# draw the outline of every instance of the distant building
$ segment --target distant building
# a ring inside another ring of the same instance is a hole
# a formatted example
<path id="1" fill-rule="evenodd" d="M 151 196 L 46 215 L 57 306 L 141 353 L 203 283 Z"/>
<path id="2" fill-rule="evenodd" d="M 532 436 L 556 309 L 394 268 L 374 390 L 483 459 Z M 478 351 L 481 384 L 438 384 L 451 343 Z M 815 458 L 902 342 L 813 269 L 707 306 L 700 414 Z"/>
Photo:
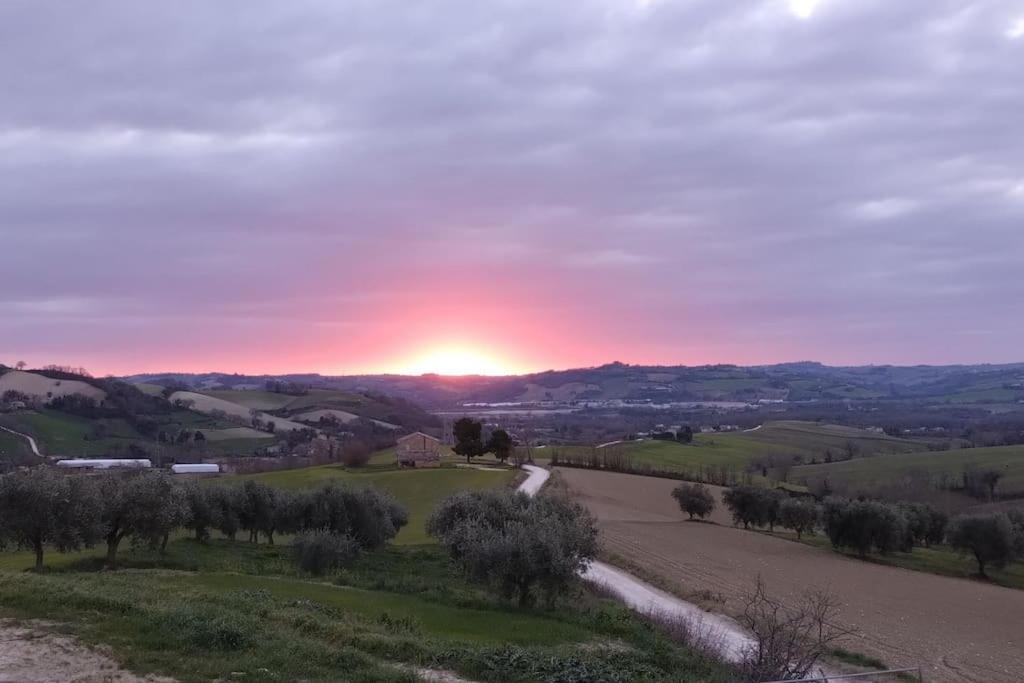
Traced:
<path id="1" fill-rule="evenodd" d="M 434 437 L 420 432 L 416 432 L 397 439 L 396 458 L 400 466 L 411 467 L 436 467 L 440 465 L 440 453 L 441 441 Z"/>
<path id="2" fill-rule="evenodd" d="M 194 463 L 186 464 L 174 464 L 171 468 L 172 473 L 177 474 L 217 474 L 220 470 L 219 465 L 215 464 Z"/>
<path id="3" fill-rule="evenodd" d="M 56 466 L 60 468 L 71 469 L 144 469 L 153 467 L 149 459 L 66 459 L 57 461 Z"/>

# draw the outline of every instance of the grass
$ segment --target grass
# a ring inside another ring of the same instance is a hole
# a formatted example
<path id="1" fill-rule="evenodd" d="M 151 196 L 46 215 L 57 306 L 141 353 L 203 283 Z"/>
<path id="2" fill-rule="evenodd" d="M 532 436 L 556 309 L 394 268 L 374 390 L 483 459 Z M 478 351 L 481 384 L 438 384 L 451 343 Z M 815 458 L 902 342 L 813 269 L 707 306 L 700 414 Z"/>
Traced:
<path id="1" fill-rule="evenodd" d="M 926 448 L 920 443 L 850 427 L 794 421 L 767 422 L 757 431 L 733 432 L 695 435 L 692 444 L 655 440 L 635 441 L 613 446 L 631 457 L 635 464 L 663 470 L 692 470 L 697 468 L 724 467 L 735 470 L 744 470 L 759 458 L 769 456 L 784 458 L 797 456 L 806 461 L 823 458 L 828 450 L 838 455 L 851 446 L 859 453 L 904 453 Z"/>
<path id="2" fill-rule="evenodd" d="M 71 457 L 109 454 L 115 445 L 125 447 L 131 442 L 143 440 L 140 434 L 123 420 L 91 420 L 45 408 L 39 411 L 20 411 L 3 415 L 0 421 L 3 425 L 34 436 L 39 444 L 41 452 Z M 102 438 L 92 438 L 94 425 L 103 424 L 106 429 L 106 435 Z"/>
<path id="3" fill-rule="evenodd" d="M 0 430 L 0 460 L 12 460 L 32 454 L 27 442 L 22 438 L 11 433 Z"/>
<path id="4" fill-rule="evenodd" d="M 514 470 L 496 471 L 450 467 L 415 469 L 394 469 L 393 459 L 390 466 L 380 465 L 359 470 L 347 469 L 339 465 L 331 465 L 222 478 L 206 481 L 258 480 L 273 486 L 290 489 L 313 487 L 328 481 L 339 481 L 359 487 L 373 487 L 388 491 L 409 508 L 410 524 L 401 530 L 395 542 L 399 544 L 418 544 L 430 541 L 424 529 L 426 518 L 441 499 L 457 491 L 495 488 L 507 485 L 517 476 Z M 379 459 L 387 459 L 386 454 L 380 454 Z"/>
<path id="5" fill-rule="evenodd" d="M 895 457 L 882 457 L 860 458 L 846 461 L 796 467 L 789 477 L 795 481 L 803 481 L 827 478 L 832 482 L 846 484 L 849 488 L 867 490 L 884 485 L 891 485 L 905 479 L 919 478 L 923 475 L 934 483 L 943 475 L 959 480 L 964 468 L 995 469 L 1004 473 L 996 492 L 1003 494 L 1024 494 L 1024 446 L 1002 446 L 1000 447 L 961 449 L 906 454 Z"/>
<path id="6" fill-rule="evenodd" d="M 139 444 L 151 452 L 158 446 L 154 439 L 146 438 L 123 419 L 89 419 L 47 408 L 36 411 L 21 411 L 0 415 L 0 424 L 35 437 L 42 453 L 62 457 L 82 457 L 124 455 L 130 444 Z M 212 435 L 236 425 L 186 410 L 175 410 L 170 413 L 155 415 L 161 430 L 173 434 L 182 429 L 210 431 Z M 214 438 L 207 441 L 205 449 L 211 454 L 249 453 L 270 443 L 266 438 L 238 438 L 218 439 Z M 105 430 L 103 438 L 96 438 L 95 428 L 99 424 Z M 0 441 L 0 454 L 6 450 L 6 441 Z M 166 452 L 171 452 L 174 447 L 164 446 Z"/>
<path id="7" fill-rule="evenodd" d="M 412 666 L 447 670 L 477 681 L 605 680 L 612 681 L 728 681 L 731 673 L 673 644 L 623 608 L 577 588 L 554 610 L 522 610 L 502 603 L 481 586 L 467 583 L 438 546 L 391 547 L 361 556 L 353 565 L 326 581 L 297 575 L 286 548 L 236 542 L 179 540 L 171 543 L 167 556 L 143 549 L 125 553 L 128 570 L 95 572 L 91 563 L 79 561 L 45 574 L 0 571 L 0 604 L 5 615 L 55 620 L 90 645 L 106 644 L 121 663 L 135 672 L 171 675 L 186 683 L 214 680 L 412 681 Z"/>

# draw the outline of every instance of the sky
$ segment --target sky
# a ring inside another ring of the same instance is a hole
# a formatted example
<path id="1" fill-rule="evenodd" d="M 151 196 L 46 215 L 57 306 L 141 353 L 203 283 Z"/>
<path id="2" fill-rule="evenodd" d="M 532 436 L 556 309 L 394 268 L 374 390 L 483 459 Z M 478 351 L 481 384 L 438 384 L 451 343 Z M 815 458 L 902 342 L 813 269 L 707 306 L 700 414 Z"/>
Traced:
<path id="1" fill-rule="evenodd" d="M 0 15 L 0 362 L 86 366 L 95 374 L 176 371 L 363 373 L 441 371 L 515 372 L 623 362 L 652 364 L 761 363 L 811 359 L 833 364 L 1024 362 L 1024 2 L 928 0 L 492 0 L 179 1 L 166 3 L 5 0 Z"/>

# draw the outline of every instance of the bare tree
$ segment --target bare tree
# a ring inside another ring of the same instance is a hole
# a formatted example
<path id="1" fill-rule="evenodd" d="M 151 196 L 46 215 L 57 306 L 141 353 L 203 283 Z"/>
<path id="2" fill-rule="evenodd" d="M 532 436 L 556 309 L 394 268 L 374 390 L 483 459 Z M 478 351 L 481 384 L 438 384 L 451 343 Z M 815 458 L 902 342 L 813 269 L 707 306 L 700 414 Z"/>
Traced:
<path id="1" fill-rule="evenodd" d="M 839 604 L 833 594 L 825 590 L 809 589 L 795 606 L 786 606 L 768 595 L 763 580 L 759 575 L 754 590 L 746 598 L 744 609 L 738 620 L 753 634 L 754 641 L 744 654 L 741 670 L 744 679 L 750 681 L 781 680 L 803 680 L 840 639 L 852 634 L 855 630 L 837 626 Z"/>

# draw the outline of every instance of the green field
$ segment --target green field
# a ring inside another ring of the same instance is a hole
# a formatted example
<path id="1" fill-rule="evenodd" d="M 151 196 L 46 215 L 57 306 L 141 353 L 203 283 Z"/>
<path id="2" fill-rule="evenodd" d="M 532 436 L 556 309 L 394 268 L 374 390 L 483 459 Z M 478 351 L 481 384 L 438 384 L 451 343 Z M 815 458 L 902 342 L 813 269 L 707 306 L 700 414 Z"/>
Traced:
<path id="1" fill-rule="evenodd" d="M 24 439 L 8 432 L 0 431 L 0 461 L 5 460 L 13 460 L 28 455 L 32 455 L 31 450 Z"/>
<path id="2" fill-rule="evenodd" d="M 143 439 L 125 420 L 91 420 L 49 409 L 38 411 L 21 411 L 0 416 L 0 424 L 35 437 L 41 451 L 47 454 L 74 457 L 100 455 L 108 454 L 116 446 L 126 447 L 130 442 Z M 97 422 L 103 424 L 106 430 L 105 435 L 101 438 L 93 438 L 94 426 Z"/>
<path id="3" fill-rule="evenodd" d="M 610 447 L 619 450 L 630 457 L 634 464 L 671 471 L 707 467 L 724 467 L 740 470 L 747 468 L 754 460 L 768 456 L 783 458 L 799 457 L 806 461 L 814 459 L 823 460 L 830 451 L 837 457 L 852 448 L 857 454 L 904 453 L 924 449 L 924 444 L 845 426 L 792 421 L 767 422 L 755 431 L 714 433 L 695 435 L 693 443 L 685 444 L 669 441 L 649 440 L 628 442 Z"/>
<path id="4" fill-rule="evenodd" d="M 453 672 L 478 682 L 568 680 L 728 681 L 730 674 L 666 640 L 622 607 L 580 590 L 553 610 L 526 610 L 506 606 L 481 586 L 467 583 L 438 546 L 387 548 L 364 555 L 333 578 L 311 580 L 296 573 L 287 547 L 218 540 L 205 544 L 181 539 L 170 544 L 167 555 L 139 549 L 125 551 L 126 571 L 96 571 L 96 562 L 82 561 L 45 574 L 0 570 L 0 615 L 54 621 L 89 645 L 103 645 L 132 672 L 170 675 L 185 683 L 215 680 L 416 681 L 411 669 L 422 667 Z"/>
<path id="5" fill-rule="evenodd" d="M 92 420 L 47 408 L 37 411 L 21 411 L 0 415 L 0 425 L 34 436 L 43 454 L 61 457 L 90 457 L 123 454 L 131 443 L 139 444 L 152 453 L 158 444 L 152 439 L 146 438 L 123 419 L 105 419 Z M 222 430 L 232 429 L 236 426 L 189 410 L 175 410 L 169 413 L 153 416 L 160 421 L 160 428 L 173 434 L 181 429 L 209 431 L 214 436 L 201 446 L 202 451 L 211 455 L 228 454 L 247 454 L 270 443 L 268 438 L 235 438 L 232 431 L 222 435 Z M 7 446 L 5 440 L 0 442 L 0 454 Z M 96 425 L 102 426 L 102 436 L 97 436 Z M 174 448 L 167 446 L 168 452 Z"/>
<path id="6" fill-rule="evenodd" d="M 790 477 L 792 481 L 804 481 L 828 478 L 832 482 L 842 482 L 850 487 L 868 490 L 881 485 L 891 485 L 910 478 L 928 477 L 934 482 L 945 473 L 954 478 L 959 477 L 965 468 L 994 469 L 1003 472 L 1003 478 L 999 483 L 997 492 L 1004 495 L 1024 493 L 1024 446 L 1004 446 L 999 447 L 962 449 L 905 454 L 897 456 L 860 458 L 847 461 L 797 467 L 793 468 Z"/>
<path id="7" fill-rule="evenodd" d="M 429 543 L 424 526 L 427 517 L 441 499 L 459 490 L 474 490 L 501 487 L 510 483 L 518 474 L 512 470 L 498 471 L 451 467 L 397 470 L 392 463 L 388 466 L 372 467 L 365 470 L 349 470 L 339 465 L 332 465 L 221 478 L 205 481 L 237 481 L 251 479 L 286 489 L 307 488 L 329 481 L 338 481 L 358 487 L 373 487 L 388 491 L 409 508 L 410 524 L 401 530 L 395 542 L 403 545 Z"/>

